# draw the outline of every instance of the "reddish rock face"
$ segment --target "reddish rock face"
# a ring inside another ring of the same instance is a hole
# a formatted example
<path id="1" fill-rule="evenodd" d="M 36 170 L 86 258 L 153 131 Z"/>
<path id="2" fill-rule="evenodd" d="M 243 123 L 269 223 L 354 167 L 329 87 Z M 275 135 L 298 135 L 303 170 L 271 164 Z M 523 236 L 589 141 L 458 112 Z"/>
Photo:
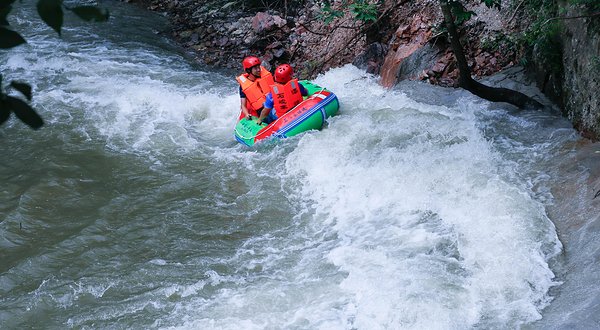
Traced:
<path id="1" fill-rule="evenodd" d="M 400 26 L 394 35 L 395 40 L 392 40 L 390 50 L 385 58 L 380 74 L 381 77 L 380 84 L 386 87 L 391 87 L 396 83 L 398 70 L 403 61 L 426 43 L 431 36 L 430 24 L 427 23 L 425 18 L 421 16 L 415 16 L 410 25 L 406 26 Z"/>
<path id="2" fill-rule="evenodd" d="M 258 12 L 252 19 L 251 23 L 253 31 L 258 34 L 271 31 L 275 28 L 280 28 L 286 25 L 286 21 L 280 17 L 276 15 L 271 15 L 265 12 Z"/>

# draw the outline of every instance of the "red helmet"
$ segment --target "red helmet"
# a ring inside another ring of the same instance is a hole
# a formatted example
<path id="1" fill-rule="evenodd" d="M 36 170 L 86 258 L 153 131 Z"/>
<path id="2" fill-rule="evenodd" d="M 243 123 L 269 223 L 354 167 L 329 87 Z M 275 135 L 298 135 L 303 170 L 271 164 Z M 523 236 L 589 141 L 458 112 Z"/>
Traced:
<path id="1" fill-rule="evenodd" d="M 243 67 L 245 70 L 261 64 L 261 60 L 258 58 L 253 56 L 249 56 L 245 58 L 244 58 L 242 63 Z"/>
<path id="2" fill-rule="evenodd" d="M 282 64 L 276 68 L 274 77 L 276 82 L 282 83 L 286 83 L 291 80 L 293 75 L 293 71 L 292 67 L 288 64 Z"/>

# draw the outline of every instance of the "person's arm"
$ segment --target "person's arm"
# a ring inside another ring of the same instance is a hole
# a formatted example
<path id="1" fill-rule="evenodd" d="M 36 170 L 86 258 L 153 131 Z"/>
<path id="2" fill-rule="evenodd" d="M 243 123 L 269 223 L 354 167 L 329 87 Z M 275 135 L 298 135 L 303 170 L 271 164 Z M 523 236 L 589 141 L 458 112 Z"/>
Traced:
<path id="1" fill-rule="evenodd" d="M 273 98 L 271 93 L 270 92 L 266 94 L 266 99 L 264 103 L 263 104 L 263 108 L 261 112 L 259 117 L 256 122 L 259 124 L 267 117 L 273 107 Z"/>
<path id="2" fill-rule="evenodd" d="M 297 84 L 300 86 L 301 95 L 303 96 L 307 96 L 308 95 L 308 91 L 301 83 Z"/>
<path id="3" fill-rule="evenodd" d="M 250 115 L 248 110 L 246 106 L 246 98 L 241 98 L 240 101 L 240 107 L 241 111 L 246 119 L 251 119 L 251 115 Z"/>
<path id="4" fill-rule="evenodd" d="M 261 124 L 266 117 L 268 116 L 272 109 L 273 108 L 269 108 L 263 107 L 263 111 L 262 109 L 260 116 L 256 121 L 258 124 Z"/>
<path id="5" fill-rule="evenodd" d="M 240 99 L 240 108 L 244 118 L 251 119 L 251 117 L 248 110 L 246 106 L 246 100 L 247 102 L 246 96 L 241 87 L 240 85 L 239 89 Z"/>

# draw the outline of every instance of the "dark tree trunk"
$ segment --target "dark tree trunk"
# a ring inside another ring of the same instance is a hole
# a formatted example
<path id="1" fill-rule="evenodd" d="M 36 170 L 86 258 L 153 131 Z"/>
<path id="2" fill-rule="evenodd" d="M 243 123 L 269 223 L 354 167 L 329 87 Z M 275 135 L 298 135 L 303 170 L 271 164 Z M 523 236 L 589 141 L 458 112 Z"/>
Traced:
<path id="1" fill-rule="evenodd" d="M 539 109 L 544 108 L 542 104 L 530 97 L 520 92 L 504 88 L 498 88 L 487 86 L 476 81 L 472 78 L 468 64 L 459 40 L 459 36 L 450 7 L 448 0 L 439 0 L 448 34 L 449 39 L 459 70 L 459 86 L 480 97 L 493 102 L 506 102 L 514 105 L 520 108 L 532 108 Z"/>

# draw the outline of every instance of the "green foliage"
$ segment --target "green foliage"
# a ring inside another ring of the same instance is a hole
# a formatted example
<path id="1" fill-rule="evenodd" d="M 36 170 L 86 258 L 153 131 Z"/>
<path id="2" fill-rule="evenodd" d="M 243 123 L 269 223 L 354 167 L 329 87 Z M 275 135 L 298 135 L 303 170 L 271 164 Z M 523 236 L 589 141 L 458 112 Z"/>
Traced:
<path id="1" fill-rule="evenodd" d="M 30 85 L 24 82 L 15 81 L 11 81 L 7 87 L 3 86 L 2 77 L 0 74 L 0 125 L 7 121 L 13 113 L 23 122 L 34 129 L 40 128 L 43 124 L 43 120 L 25 100 L 8 94 L 9 89 L 13 89 L 20 93 L 29 103 L 32 99 L 32 89 Z M 64 9 L 71 11 L 80 18 L 87 21 L 103 22 L 108 20 L 109 14 L 107 10 L 103 10 L 95 6 L 86 5 L 70 8 L 64 5 L 62 0 L 39 0 L 36 7 L 39 17 L 60 36 L 63 23 Z M 8 18 L 15 0 L 0 0 L 0 49 L 9 49 L 20 45 L 26 43 L 26 40 L 17 32 L 11 29 Z"/>
<path id="2" fill-rule="evenodd" d="M 482 39 L 480 44 L 482 49 L 490 53 L 499 52 L 506 54 L 510 52 L 515 53 L 518 49 L 518 40 L 513 35 L 509 35 L 502 33 L 497 33 L 497 34 Z"/>
<path id="3" fill-rule="evenodd" d="M 501 0 L 482 0 L 485 5 L 489 8 L 494 8 L 494 7 L 498 9 L 499 11 L 501 8 Z"/>
<path id="4" fill-rule="evenodd" d="M 323 63 L 317 60 L 310 60 L 303 63 L 301 68 L 298 72 L 298 74 L 299 78 L 310 77 L 318 68 L 319 67 L 323 65 Z"/>
<path id="5" fill-rule="evenodd" d="M 594 11 L 594 12 L 600 10 L 600 1 L 598 0 L 568 0 L 568 4 L 575 6 L 580 6 L 587 9 L 591 12 Z"/>
<path id="6" fill-rule="evenodd" d="M 323 1 L 322 5 L 321 6 L 321 11 L 318 16 L 319 19 L 323 21 L 326 25 L 330 24 L 332 21 L 343 16 L 344 15 L 342 11 L 332 8 L 331 3 L 328 1 Z"/>
<path id="7" fill-rule="evenodd" d="M 560 34 L 562 30 L 562 25 L 560 21 L 554 21 L 550 22 L 537 20 L 522 35 L 522 41 L 527 50 L 527 56 L 536 58 L 539 63 L 554 73 L 561 73 L 563 69 L 562 57 L 562 53 L 559 46 Z"/>
<path id="8" fill-rule="evenodd" d="M 432 26 L 432 34 L 437 35 L 443 35 L 447 34 L 447 28 L 443 21 L 441 22 L 439 22 L 433 25 Z"/>
<path id="9" fill-rule="evenodd" d="M 561 74 L 563 70 L 562 55 L 561 47 L 559 47 L 560 35 L 563 27 L 561 20 L 551 20 L 559 15 L 559 9 L 556 0 L 527 0 L 524 4 L 524 14 L 528 19 L 529 23 L 526 29 L 521 33 L 516 35 L 515 41 L 520 49 L 522 55 L 520 62 L 524 65 L 531 62 L 535 62 L 544 67 L 550 72 L 557 74 Z"/>
<path id="10" fill-rule="evenodd" d="M 371 3 L 366 0 L 356 0 L 348 7 L 354 16 L 357 20 L 362 21 L 366 23 L 369 22 L 373 22 L 377 20 L 378 12 L 378 7 L 376 3 Z"/>
<path id="11" fill-rule="evenodd" d="M 455 24 L 460 25 L 465 22 L 469 20 L 472 16 L 476 16 L 476 14 L 472 11 L 468 11 L 461 2 L 457 1 L 450 1 L 449 3 L 452 14 L 454 16 L 455 20 Z"/>
<path id="12" fill-rule="evenodd" d="M 356 0 L 352 1 L 342 0 L 337 8 L 347 8 L 357 21 L 361 21 L 366 23 L 370 22 L 374 22 L 378 20 L 379 1 L 376 2 L 367 0 Z M 329 0 L 325 0 L 321 2 L 321 11 L 318 16 L 325 24 L 329 24 L 337 18 L 343 17 L 344 13 L 344 9 L 335 9 Z"/>

